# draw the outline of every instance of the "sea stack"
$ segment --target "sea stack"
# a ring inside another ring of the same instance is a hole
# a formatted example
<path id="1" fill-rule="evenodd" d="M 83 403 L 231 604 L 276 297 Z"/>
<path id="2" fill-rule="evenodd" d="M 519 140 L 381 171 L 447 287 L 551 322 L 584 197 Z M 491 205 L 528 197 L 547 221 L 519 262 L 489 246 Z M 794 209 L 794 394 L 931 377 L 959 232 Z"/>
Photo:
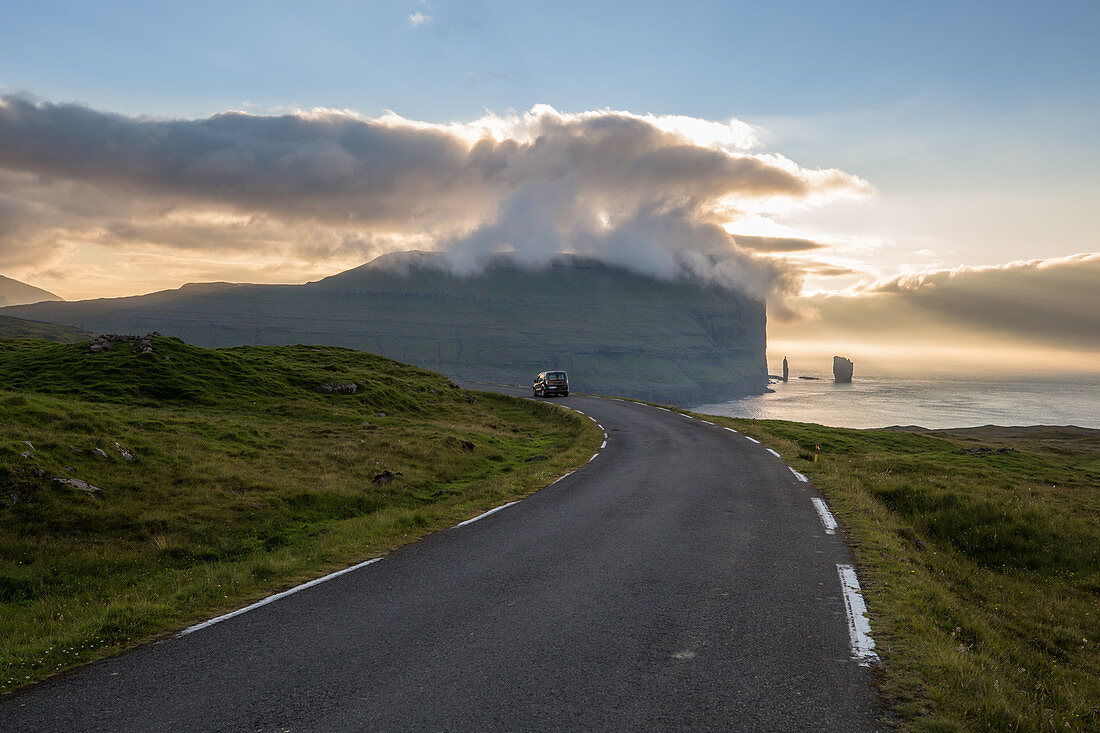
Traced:
<path id="1" fill-rule="evenodd" d="M 845 357 L 839 356 L 834 356 L 833 363 L 833 371 L 835 383 L 851 383 L 853 374 L 853 362 Z"/>
<path id="2" fill-rule="evenodd" d="M 789 379 L 789 371 L 788 362 L 786 357 L 784 357 L 783 362 L 782 381 L 786 383 Z"/>

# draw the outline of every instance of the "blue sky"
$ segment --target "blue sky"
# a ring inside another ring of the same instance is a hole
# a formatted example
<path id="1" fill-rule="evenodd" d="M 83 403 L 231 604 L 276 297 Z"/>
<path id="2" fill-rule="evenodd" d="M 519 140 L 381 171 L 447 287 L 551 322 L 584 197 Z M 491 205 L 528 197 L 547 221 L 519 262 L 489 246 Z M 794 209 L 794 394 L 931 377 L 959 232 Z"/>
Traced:
<path id="1" fill-rule="evenodd" d="M 368 114 L 391 108 L 408 117 L 436 121 L 475 117 L 483 110 L 526 109 L 539 101 L 566 110 L 616 108 L 718 119 L 730 117 L 808 116 L 863 108 L 876 109 L 919 97 L 967 109 L 1014 113 L 1021 105 L 1096 110 L 1100 6 L 1092 2 L 819 3 L 650 3 L 385 2 L 119 3 L 6 3 L 0 37 L 2 83 L 53 98 L 78 100 L 121 112 L 195 116 L 249 104 L 270 108 L 289 105 L 351 107 Z M 415 27 L 407 19 L 418 12 L 432 20 Z"/>
<path id="2" fill-rule="evenodd" d="M 779 154 L 807 170 L 835 168 L 868 185 L 862 195 L 833 197 L 826 206 L 797 201 L 754 218 L 741 211 L 728 228 L 733 234 L 803 238 L 829 245 L 789 260 L 802 271 L 806 299 L 834 292 L 855 296 L 903 279 L 959 268 L 1045 268 L 1044 262 L 1098 252 L 1100 184 L 1100 2 L 776 2 L 586 3 L 408 2 L 5 3 L 0 15 L 0 94 L 29 94 L 46 104 L 72 102 L 97 113 L 196 120 L 231 109 L 262 116 L 318 108 L 349 110 L 367 120 L 392 110 L 407 120 L 444 125 L 522 113 L 544 104 L 564 114 L 604 109 L 723 122 L 736 118 L 755 127 L 759 154 Z M 45 251 L 32 236 L 0 242 L 0 269 L 72 297 L 119 293 L 139 280 L 112 276 L 111 257 L 134 256 L 134 244 L 94 240 L 87 225 L 48 235 L 63 240 L 52 260 L 15 254 Z M 344 257 L 293 263 L 248 252 L 187 254 L 165 234 L 138 255 L 166 259 L 172 251 L 180 257 L 147 287 L 169 287 L 185 279 L 310 279 L 355 263 L 368 249 L 345 249 Z M 99 262 L 102 278 L 86 275 L 79 284 L 66 272 L 81 256 Z M 122 210 L 103 227 L 113 231 L 145 214 Z M 36 196 L 9 185 L 8 201 Z M 1095 297 L 1076 306 L 1098 310 Z M 0 216 L 4 216 L 5 194 L 0 180 Z"/>

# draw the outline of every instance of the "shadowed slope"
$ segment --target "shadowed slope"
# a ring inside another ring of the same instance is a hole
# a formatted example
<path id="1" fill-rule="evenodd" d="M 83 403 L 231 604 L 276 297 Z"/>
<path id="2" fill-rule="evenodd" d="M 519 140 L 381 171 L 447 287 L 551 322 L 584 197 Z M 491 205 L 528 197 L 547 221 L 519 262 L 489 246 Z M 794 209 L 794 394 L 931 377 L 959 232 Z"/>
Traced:
<path id="1" fill-rule="evenodd" d="M 524 269 L 500 260 L 481 273 L 464 278 L 438 266 L 431 254 L 384 258 L 318 282 L 298 286 L 203 284 L 138 297 L 18 307 L 4 313 L 49 320 L 91 330 L 140 333 L 156 329 L 202 345 L 322 343 L 366 350 L 456 377 L 525 384 L 536 372 L 553 367 L 569 369 L 575 390 L 683 402 L 724 399 L 765 389 L 765 305 L 736 292 L 687 280 L 661 280 L 590 260 L 566 257 L 542 269 Z"/>

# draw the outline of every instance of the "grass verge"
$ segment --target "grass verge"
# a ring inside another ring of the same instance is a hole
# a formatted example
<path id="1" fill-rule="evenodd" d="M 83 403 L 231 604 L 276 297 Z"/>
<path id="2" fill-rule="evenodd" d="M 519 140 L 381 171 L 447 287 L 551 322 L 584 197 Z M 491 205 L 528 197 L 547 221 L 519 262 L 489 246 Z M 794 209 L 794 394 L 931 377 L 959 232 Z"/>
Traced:
<path id="1" fill-rule="evenodd" d="M 442 376 L 368 354 L 345 349 L 297 346 L 200 350 L 176 339 L 154 338 L 152 354 L 141 354 L 129 343 L 92 355 L 84 344 L 0 340 L 0 658 L 1 692 L 131 647 L 313 577 L 385 552 L 537 489 L 586 460 L 602 437 L 590 422 L 556 406 L 458 389 Z M 324 386 L 355 383 L 354 395 L 320 391 Z M 90 488 L 54 480 L 80 480 Z"/>
<path id="2" fill-rule="evenodd" d="M 1100 448 L 1100 431 L 1071 428 L 979 428 L 953 431 L 853 430 L 781 421 L 728 419 L 707 415 L 706 419 L 730 426 L 780 452 L 787 463 L 810 478 L 845 527 L 858 564 L 877 648 L 882 658 L 880 683 L 904 730 L 1084 731 L 1100 729 Z"/>

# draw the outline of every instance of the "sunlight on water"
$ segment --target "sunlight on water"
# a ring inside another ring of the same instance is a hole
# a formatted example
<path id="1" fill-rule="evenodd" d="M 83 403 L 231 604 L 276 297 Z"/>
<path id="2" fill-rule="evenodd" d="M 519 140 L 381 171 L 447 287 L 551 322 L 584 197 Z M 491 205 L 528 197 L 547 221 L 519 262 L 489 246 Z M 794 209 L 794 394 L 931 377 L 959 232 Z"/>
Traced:
<path id="1" fill-rule="evenodd" d="M 842 427 L 864 428 L 897 425 L 917 425 L 931 429 L 987 425 L 1075 425 L 1081 427 L 1100 428 L 1100 378 L 1081 378 L 1059 381 L 1038 377 L 989 380 L 922 380 L 857 376 L 852 384 L 836 384 L 831 379 L 805 380 L 793 378 L 787 383 L 778 382 L 770 386 L 775 392 L 693 408 L 698 412 L 747 418 L 792 420 Z"/>

